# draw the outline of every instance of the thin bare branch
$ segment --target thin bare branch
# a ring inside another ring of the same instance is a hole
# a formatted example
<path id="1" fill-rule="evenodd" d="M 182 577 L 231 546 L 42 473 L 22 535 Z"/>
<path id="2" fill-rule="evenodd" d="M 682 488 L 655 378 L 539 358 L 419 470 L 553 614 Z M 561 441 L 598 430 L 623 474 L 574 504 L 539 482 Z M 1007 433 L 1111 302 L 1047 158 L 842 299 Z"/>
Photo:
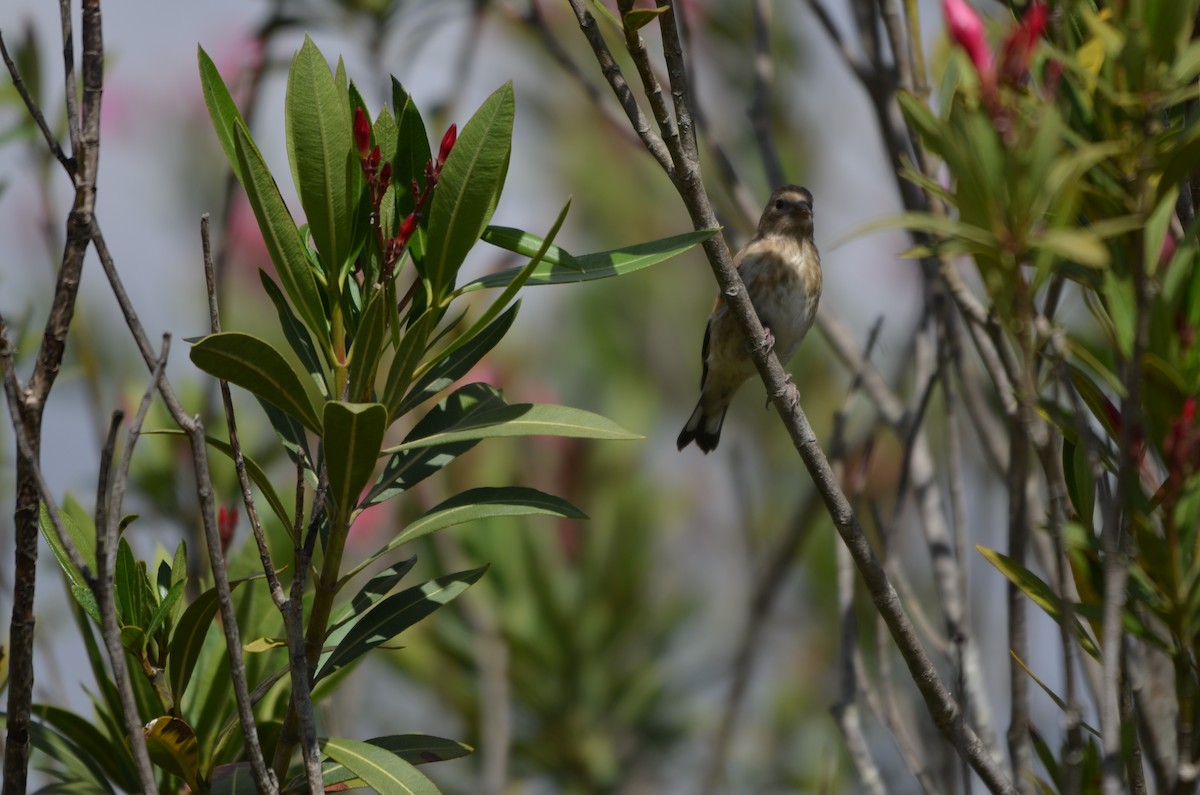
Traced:
<path id="1" fill-rule="evenodd" d="M 809 471 L 838 530 L 862 576 L 878 612 L 883 615 L 931 715 L 941 732 L 964 751 L 976 771 L 992 791 L 1010 793 L 1016 790 L 969 726 L 961 726 L 962 739 L 955 736 L 959 733 L 958 707 L 931 662 L 844 494 L 840 490 L 785 373 L 770 347 L 723 239 L 717 235 L 703 245 L 724 299 L 747 339 L 754 362 L 794 444 Z M 659 19 L 673 95 L 676 100 L 676 120 L 686 154 L 696 151 L 687 141 L 694 139 L 687 93 L 686 68 L 682 60 L 673 8 L 663 4 Z M 716 220 L 701 177 L 698 159 L 678 163 L 674 182 L 697 228 L 712 228 Z M 583 15 L 578 15 L 585 35 L 589 34 Z M 581 8 L 579 0 L 571 0 L 577 11 Z"/>
<path id="2" fill-rule="evenodd" d="M 51 131 L 39 106 L 31 95 L 5 45 L 2 31 L 0 31 L 0 53 L 8 70 L 14 86 L 25 105 L 28 112 L 38 127 L 42 134 L 47 146 L 69 175 L 74 175 L 74 164 L 63 151 L 56 137 Z"/>
<path id="3" fill-rule="evenodd" d="M 776 186 L 786 183 L 782 163 L 771 133 L 771 95 L 774 82 L 774 64 L 770 50 L 770 31 L 772 23 L 772 6 L 769 0 L 754 0 L 753 13 L 754 47 L 754 79 L 752 100 L 747 112 L 769 185 Z"/>
<path id="4" fill-rule="evenodd" d="M 626 114 L 632 127 L 645 147 L 672 181 L 676 179 L 675 170 L 671 156 L 665 144 L 652 129 L 605 41 L 594 18 L 582 0 L 569 0 L 581 30 L 592 49 L 603 74 Z"/>
<path id="5" fill-rule="evenodd" d="M 219 389 L 223 405 L 230 446 L 243 502 L 272 599 L 284 619 L 289 655 L 289 668 L 292 681 L 292 693 L 300 719 L 302 748 L 307 782 L 311 791 L 316 792 L 322 788 L 321 768 L 305 654 L 300 602 L 291 601 L 281 585 L 272 560 L 255 502 L 238 433 L 236 418 L 228 383 L 219 379 Z M 217 334 L 221 330 L 215 269 L 210 234 L 208 213 L 201 217 L 202 251 L 209 308 L 211 333 Z M 301 489 L 297 512 L 298 516 L 303 516 L 303 493 Z M 296 577 L 302 581 L 302 569 L 298 568 Z"/>

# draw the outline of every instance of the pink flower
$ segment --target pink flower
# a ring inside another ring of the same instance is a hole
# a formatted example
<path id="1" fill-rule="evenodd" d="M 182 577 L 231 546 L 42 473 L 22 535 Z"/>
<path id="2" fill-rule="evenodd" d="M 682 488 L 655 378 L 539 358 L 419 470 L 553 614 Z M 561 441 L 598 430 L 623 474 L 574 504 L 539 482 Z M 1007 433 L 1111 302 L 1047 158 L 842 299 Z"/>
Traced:
<path id="1" fill-rule="evenodd" d="M 993 55 L 987 43 L 981 18 L 966 0 L 943 0 L 943 12 L 951 38 L 964 50 L 981 76 L 994 74 Z"/>

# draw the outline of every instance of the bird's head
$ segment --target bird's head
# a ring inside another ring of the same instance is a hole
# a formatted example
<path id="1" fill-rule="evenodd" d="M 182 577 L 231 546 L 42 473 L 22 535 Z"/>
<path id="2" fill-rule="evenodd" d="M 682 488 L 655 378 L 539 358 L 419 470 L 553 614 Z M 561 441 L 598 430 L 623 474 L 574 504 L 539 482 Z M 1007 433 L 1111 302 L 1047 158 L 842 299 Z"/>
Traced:
<path id="1" fill-rule="evenodd" d="M 812 237 L 813 231 L 813 196 L 808 189 L 795 185 L 786 185 L 775 190 L 768 201 L 758 225 L 758 236 L 786 236 L 804 238 Z"/>

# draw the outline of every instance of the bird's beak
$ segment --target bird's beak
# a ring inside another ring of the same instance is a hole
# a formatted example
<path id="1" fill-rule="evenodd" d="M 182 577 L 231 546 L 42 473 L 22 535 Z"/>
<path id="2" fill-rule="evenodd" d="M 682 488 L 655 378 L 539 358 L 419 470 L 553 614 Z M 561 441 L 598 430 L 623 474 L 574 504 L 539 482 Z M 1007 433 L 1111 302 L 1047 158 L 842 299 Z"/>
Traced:
<path id="1" fill-rule="evenodd" d="M 801 219 L 812 219 L 813 209 L 811 203 L 804 201 L 802 201 L 797 204 L 796 213 Z"/>

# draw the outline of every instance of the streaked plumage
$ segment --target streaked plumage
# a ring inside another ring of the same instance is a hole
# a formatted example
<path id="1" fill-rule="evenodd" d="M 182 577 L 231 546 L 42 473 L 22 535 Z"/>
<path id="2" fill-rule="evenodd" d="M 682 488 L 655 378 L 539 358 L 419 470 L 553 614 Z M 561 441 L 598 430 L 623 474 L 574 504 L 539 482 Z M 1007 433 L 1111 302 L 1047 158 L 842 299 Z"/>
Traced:
<path id="1" fill-rule="evenodd" d="M 760 320 L 774 339 L 775 349 L 781 361 L 786 364 L 813 323 L 822 287 L 822 278 L 819 254 L 813 240 L 813 197 L 807 189 L 796 185 L 786 185 L 775 190 L 765 208 L 754 236 L 736 255 L 735 261 Z M 748 347 L 723 299 L 719 297 L 707 324 L 702 350 L 701 396 L 695 409 L 676 441 L 680 450 L 693 441 L 707 454 L 716 448 L 727 409 L 737 389 L 756 372 Z"/>

